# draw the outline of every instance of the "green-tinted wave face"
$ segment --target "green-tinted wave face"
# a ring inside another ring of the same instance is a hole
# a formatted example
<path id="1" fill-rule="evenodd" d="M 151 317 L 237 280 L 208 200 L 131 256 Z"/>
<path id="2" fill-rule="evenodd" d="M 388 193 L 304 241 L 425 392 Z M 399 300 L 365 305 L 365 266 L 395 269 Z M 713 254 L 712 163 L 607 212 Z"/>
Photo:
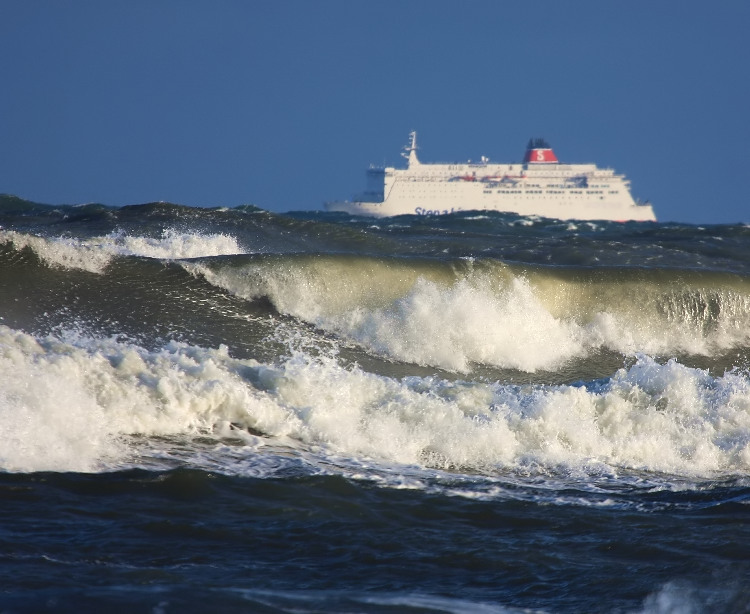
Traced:
<path id="1" fill-rule="evenodd" d="M 693 239 L 674 251 L 689 266 L 663 267 L 644 265 L 663 256 L 666 235 L 675 247 L 686 231 L 684 227 L 593 224 L 576 225 L 493 216 L 382 221 L 377 225 L 359 220 L 276 216 L 254 208 L 197 210 L 163 203 L 118 209 L 99 206 L 51 208 L 5 202 L 12 215 L 1 231 L 6 324 L 46 332 L 69 325 L 151 341 L 174 338 L 212 345 L 223 344 L 244 355 L 279 351 L 274 328 L 279 321 L 338 346 L 354 361 L 390 371 L 435 369 L 448 374 L 558 374 L 558 378 L 578 377 L 638 354 L 689 357 L 697 365 L 717 359 L 724 368 L 730 354 L 744 356 L 748 327 L 748 282 L 739 257 L 726 269 L 693 266 L 696 255 L 705 258 L 706 229 L 693 229 Z M 626 265 L 566 264 L 576 249 L 580 260 L 591 261 L 595 246 L 601 260 L 617 246 Z M 715 242 L 736 243 L 746 236 L 743 227 L 711 228 Z M 58 217 L 53 224 L 34 225 L 40 212 Z M 524 248 L 525 262 L 497 257 Z M 18 212 L 35 231 L 19 228 Z M 716 252 L 725 260 L 730 251 Z"/>
<path id="2" fill-rule="evenodd" d="M 718 356 L 748 344 L 750 283 L 745 277 L 725 273 L 640 269 L 555 268 L 507 264 L 491 259 L 436 260 L 311 254 L 288 256 L 243 256 L 194 261 L 183 266 L 210 283 L 248 301 L 267 300 L 278 313 L 288 315 L 355 344 L 370 353 L 390 359 L 465 373 L 477 365 L 531 372 L 561 369 L 566 363 L 597 353 Z"/>

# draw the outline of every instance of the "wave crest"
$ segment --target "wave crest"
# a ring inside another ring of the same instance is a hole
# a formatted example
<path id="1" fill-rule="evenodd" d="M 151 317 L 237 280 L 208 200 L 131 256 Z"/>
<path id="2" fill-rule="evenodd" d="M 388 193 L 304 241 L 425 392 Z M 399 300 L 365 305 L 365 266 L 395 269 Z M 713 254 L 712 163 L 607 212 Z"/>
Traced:
<path id="1" fill-rule="evenodd" d="M 132 236 L 122 232 L 116 231 L 104 236 L 86 239 L 63 237 L 46 238 L 12 231 L 0 231 L 0 243 L 11 243 L 18 251 L 28 247 L 48 266 L 57 268 L 82 270 L 94 273 L 102 273 L 114 257 L 135 256 L 158 259 L 185 259 L 230 254 L 244 253 L 234 237 L 220 233 L 185 233 L 172 229 L 166 229 L 160 237 Z"/>
<path id="2" fill-rule="evenodd" d="M 556 369 L 567 362 L 600 349 L 626 354 L 685 354 L 711 356 L 750 342 L 750 282 L 736 275 L 673 274 L 669 271 L 545 269 L 505 265 L 496 261 L 455 261 L 450 263 L 341 256 L 302 256 L 210 261 L 185 264 L 192 273 L 204 276 L 209 282 L 248 300 L 267 298 L 279 312 L 293 316 L 386 358 L 465 373 L 475 364 L 533 372 Z"/>
<path id="3" fill-rule="evenodd" d="M 561 466 L 573 471 L 640 469 L 695 476 L 750 473 L 750 381 L 745 373 L 729 373 L 717 378 L 672 360 L 663 365 L 645 355 L 607 380 L 587 386 L 521 386 L 412 377 L 399 380 L 341 366 L 335 357 L 298 351 L 276 365 L 232 358 L 225 348 L 206 349 L 173 342 L 153 352 L 125 342 L 76 336 L 37 338 L 0 326 L 0 364 L 6 383 L 0 393 L 0 432 L 4 433 L 0 465 L 6 471 L 66 470 L 95 471 L 138 465 L 144 456 L 169 456 L 162 448 L 175 446 L 152 436 L 212 437 L 217 446 L 235 425 L 265 436 L 245 435 L 249 457 L 237 466 L 253 472 L 251 449 L 274 443 L 305 454 L 328 471 L 338 462 L 411 465 L 493 474 L 498 471 L 555 470 Z M 222 470 L 232 471 L 233 462 L 226 457 Z M 190 462 L 200 464 L 200 448 Z"/>

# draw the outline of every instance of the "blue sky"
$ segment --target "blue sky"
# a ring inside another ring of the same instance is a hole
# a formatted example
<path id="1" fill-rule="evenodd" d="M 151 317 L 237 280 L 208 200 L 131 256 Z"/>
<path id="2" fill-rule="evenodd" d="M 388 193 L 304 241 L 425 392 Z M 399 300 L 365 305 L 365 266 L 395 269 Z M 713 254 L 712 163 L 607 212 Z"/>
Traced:
<path id="1" fill-rule="evenodd" d="M 399 153 L 410 130 L 418 130 L 422 161 L 454 161 L 487 156 L 498 162 L 519 161 L 529 137 L 545 137 L 563 162 L 594 162 L 628 174 L 634 197 L 651 200 L 660 220 L 699 223 L 750 222 L 748 175 L 750 156 L 750 70 L 747 53 L 750 1 L 595 0 L 508 2 L 500 0 L 275 0 L 271 1 L 109 0 L 0 0 L 0 192 L 50 204 L 102 203 L 116 206 L 162 200 L 194 206 L 254 205 L 277 212 L 321 208 L 323 201 L 348 198 L 365 187 L 365 170 L 370 163 L 400 163 Z"/>

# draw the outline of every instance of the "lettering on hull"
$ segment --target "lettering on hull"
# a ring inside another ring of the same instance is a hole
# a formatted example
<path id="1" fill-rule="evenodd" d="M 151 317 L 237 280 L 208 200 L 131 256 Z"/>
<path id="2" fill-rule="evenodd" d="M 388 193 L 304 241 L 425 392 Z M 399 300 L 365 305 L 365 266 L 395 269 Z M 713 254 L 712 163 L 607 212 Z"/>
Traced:
<path id="1" fill-rule="evenodd" d="M 415 210 L 415 214 L 420 216 L 435 215 L 445 215 L 450 214 L 456 212 L 455 208 L 439 210 L 440 209 L 425 209 L 421 207 L 417 207 Z"/>

